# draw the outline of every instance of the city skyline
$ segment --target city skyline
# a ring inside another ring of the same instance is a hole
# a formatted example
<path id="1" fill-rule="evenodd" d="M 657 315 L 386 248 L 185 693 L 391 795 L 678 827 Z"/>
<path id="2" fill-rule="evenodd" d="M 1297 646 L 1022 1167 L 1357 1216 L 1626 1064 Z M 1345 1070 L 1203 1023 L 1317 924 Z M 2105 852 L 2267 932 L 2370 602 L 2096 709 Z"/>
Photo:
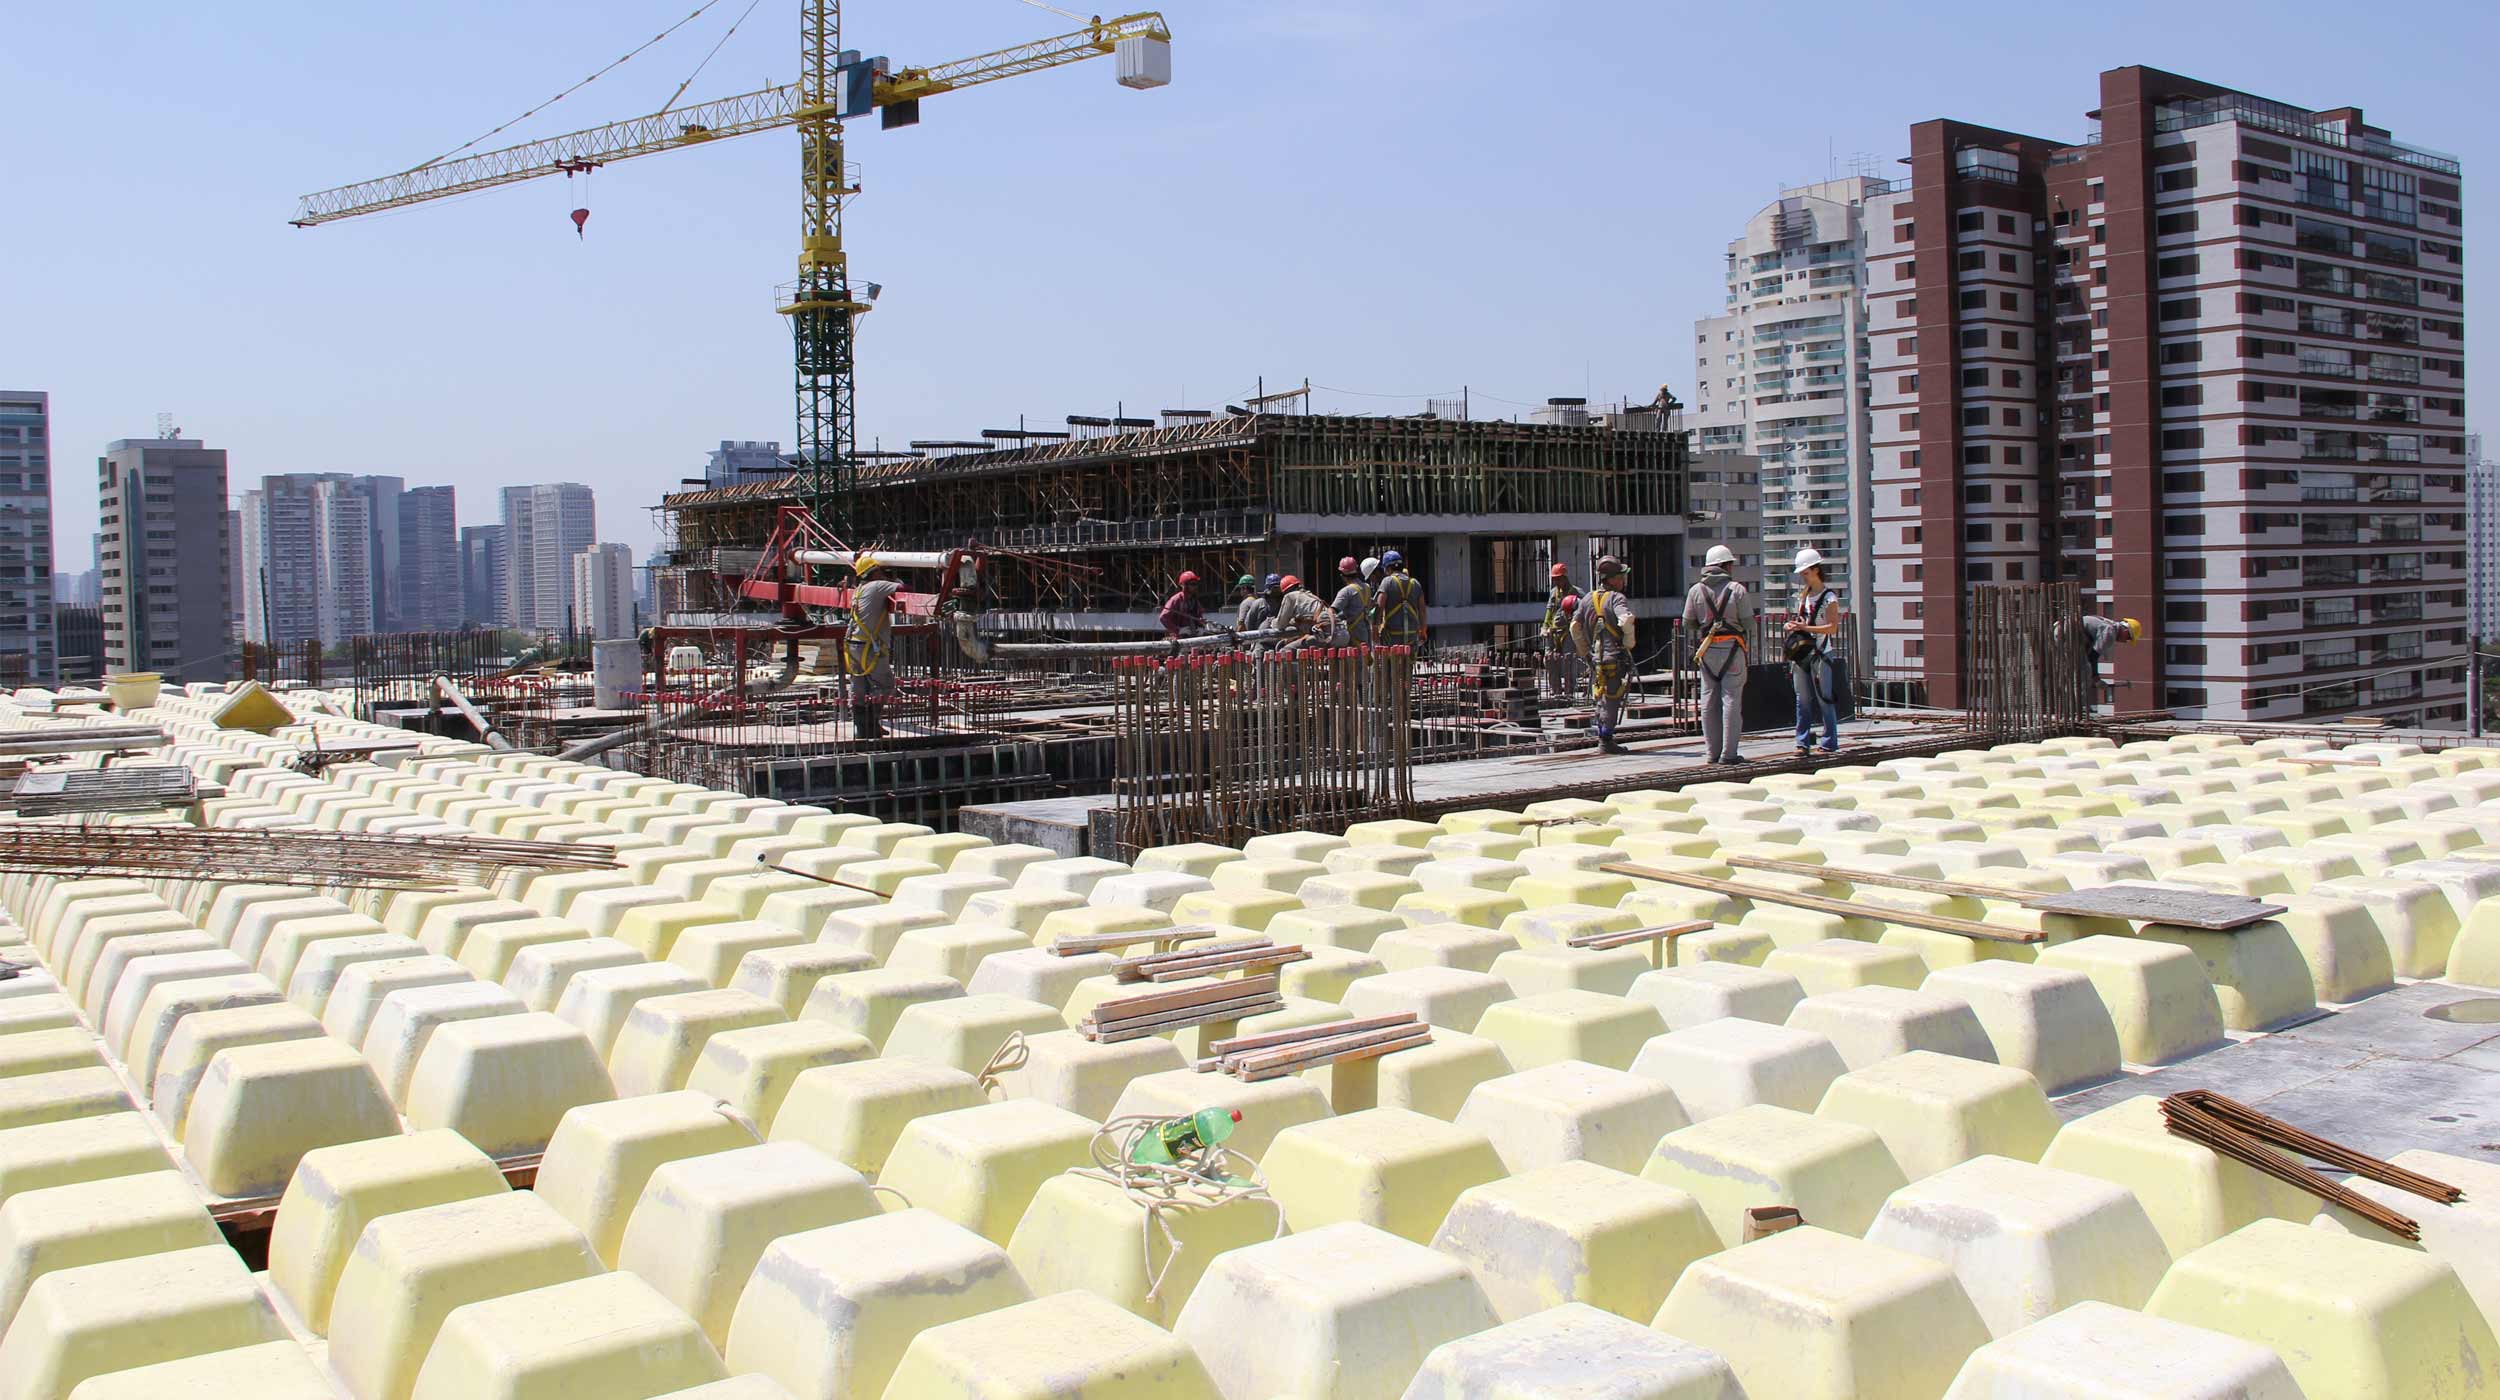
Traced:
<path id="1" fill-rule="evenodd" d="M 2482 9 L 2448 6 L 2438 47 L 2323 53 L 2312 40 L 2324 6 L 2282 10 L 2282 24 L 2207 35 L 2159 25 L 2151 7 L 2119 7 L 2093 35 L 2059 34 L 2055 59 L 2002 60 L 2047 20 L 1927 15 L 1913 44 L 1892 15 L 1833 12 L 1784 43 L 1859 77 L 1803 103 L 1769 101 L 1756 76 L 1697 65 L 1652 82 L 1640 53 L 1746 43 L 1740 19 L 1616 7 L 1562 16 L 1384 6 L 1353 16 L 1306 4 L 1239 14 L 1176 5 L 1175 85 L 1141 97 L 1086 71 L 1039 78 L 1019 98 L 967 93 L 909 132 L 862 132 L 854 147 L 868 186 L 851 234 L 860 271 L 888 288 L 862 333 L 861 441 L 886 444 L 1080 412 L 1214 405 L 1309 374 L 1321 408 L 1410 410 L 1466 383 L 1480 411 L 1515 412 L 1552 394 L 1643 397 L 1662 380 L 1691 396 L 1679 331 L 1718 304 L 1727 232 L 1782 187 L 1849 172 L 1859 151 L 1889 175 L 1917 120 L 1980 111 L 2005 128 L 2079 140 L 2083 75 L 2143 62 L 2290 100 L 2355 100 L 2378 122 L 2450 142 L 2471 169 L 2492 139 L 2464 99 L 2496 24 Z M 790 441 L 786 335 L 765 307 L 788 262 L 785 136 L 601 171 L 589 192 L 543 184 L 424 214 L 299 233 L 283 225 L 293 195 L 436 153 L 608 57 L 623 19 L 573 6 L 452 14 L 334 16 L 300 34 L 263 19 L 175 20 L 156 42 L 135 42 L 126 17 L 81 12 L 32 15 L 29 45 L 63 62 L 0 58 L 1 87 L 41 107 L 90 52 L 126 70 L 132 97 L 31 156 L 33 177 L 71 199 L 103 178 L 151 183 L 195 208 L 205 277 L 148 289 L 175 302 L 147 346 L 108 336 L 139 230 L 63 224 L 25 231 L 28 256 L 49 267 L 0 360 L 0 380 L 52 391 L 58 448 L 81 460 L 168 410 L 252 475 L 333 469 L 339 444 L 388 419 L 394 431 L 352 469 L 461 487 L 471 525 L 499 483 L 575 479 L 600 488 L 616 539 L 649 553 L 648 507 L 724 440 Z M 1094 167 L 1151 179 L 1155 193 L 1107 239 L 1098 219 L 1042 219 L 1021 238 L 927 237 L 927 214 L 982 201 L 1061 206 L 1066 152 L 1083 148 Z M 901 61 L 976 51 L 1050 28 L 1006 6 L 951 13 L 862 8 L 851 38 Z M 1182 157 L 1215 134 L 1288 146 L 1349 129 L 1363 134 L 1247 221 L 1221 191 L 1236 175 Z M 1139 335 L 1138 299 L 1093 286 L 1170 286 L 1183 306 L 1237 283 L 1245 266 L 1290 294 L 1237 301 L 1222 330 Z M 675 81 L 630 67 L 513 134 L 544 134 L 649 107 Z M 759 14 L 709 70 L 697 96 L 790 77 L 789 35 Z M 269 99 L 243 109 L 254 143 L 191 133 L 188 74 L 205 61 Z M 439 81 L 371 102 L 371 74 L 321 58 L 379 47 L 400 51 Z M 1486 103 L 1508 75 L 1534 66 L 1582 73 L 1565 103 Z M 377 266 L 392 266 L 394 336 L 368 336 L 353 322 Z M 1490 276 L 1520 282 L 1498 338 L 1481 334 L 1476 299 L 1453 294 Z M 1459 162 L 1501 167 L 1505 200 L 1456 204 L 1446 173 Z M 66 491 L 55 502 L 62 539 L 91 530 L 93 502 Z M 562 216 L 577 201 L 594 212 L 583 240 Z M 280 61 L 311 85 L 252 78 Z M 2475 383 L 2469 420 L 2490 417 L 2490 389 Z M 143 126 L 173 136 L 157 144 L 120 139 Z"/>

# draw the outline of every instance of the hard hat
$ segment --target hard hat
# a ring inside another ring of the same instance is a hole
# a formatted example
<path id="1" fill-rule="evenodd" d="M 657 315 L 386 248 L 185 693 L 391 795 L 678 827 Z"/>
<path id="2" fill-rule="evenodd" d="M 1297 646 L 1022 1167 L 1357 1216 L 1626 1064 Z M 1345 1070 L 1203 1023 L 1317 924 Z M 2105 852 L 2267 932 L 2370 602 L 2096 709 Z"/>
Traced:
<path id="1" fill-rule="evenodd" d="M 1575 611 L 1581 601 L 1577 595 L 1568 595 L 1561 601 L 1561 610 L 1567 613 Z"/>
<path id="2" fill-rule="evenodd" d="M 1627 568 L 1621 560 L 1611 555 L 1603 555 L 1595 562 L 1595 573 L 1601 578 L 1627 573 Z"/>
<path id="3" fill-rule="evenodd" d="M 1277 574 L 1272 573 L 1264 577 L 1263 587 L 1267 589 L 1274 589 L 1279 587 L 1281 583 L 1281 577 Z"/>
<path id="4" fill-rule="evenodd" d="M 1395 568 L 1401 566 L 1404 561 L 1400 552 L 1393 549 L 1384 552 L 1380 559 L 1384 567 Z"/>
<path id="5" fill-rule="evenodd" d="M 1183 571 L 1178 578 L 1179 586 L 1186 587 L 1197 584 L 1200 580 L 1198 575 L 1193 571 Z"/>
<path id="6" fill-rule="evenodd" d="M 2127 630 L 2129 641 L 2144 635 L 2142 624 L 2134 618 L 2121 618 L 2121 622 Z"/>
<path id="7" fill-rule="evenodd" d="M 1377 572 L 1381 566 L 1381 561 L 1376 557 L 1367 557 L 1361 561 L 1361 571 L 1367 579 Z"/>
<path id="8" fill-rule="evenodd" d="M 1798 550 L 1794 558 L 1794 566 L 1791 573 L 1800 575 L 1810 568 L 1822 565 L 1823 559 L 1818 550 L 1809 547 Z"/>
<path id="9" fill-rule="evenodd" d="M 1337 570 L 1342 574 L 1352 574 L 1358 571 L 1358 562 L 1353 556 L 1341 557 Z"/>
<path id="10" fill-rule="evenodd" d="M 855 574 L 864 575 L 870 571 L 880 567 L 880 561 L 872 554 L 864 552 L 854 555 L 853 569 Z"/>
<path id="11" fill-rule="evenodd" d="M 1725 565 L 1732 566 L 1738 561 L 1734 551 L 1725 545 L 1714 545 L 1706 552 L 1706 565 Z"/>
<path id="12" fill-rule="evenodd" d="M 1298 576 L 1289 574 L 1283 576 L 1281 580 L 1281 587 L 1287 591 L 1300 587 L 1302 582 Z"/>
<path id="13" fill-rule="evenodd" d="M 1237 581 L 1236 587 L 1243 588 L 1257 588 L 1257 581 L 1252 575 L 1244 574 Z"/>
<path id="14" fill-rule="evenodd" d="M 1558 562 L 1551 566 L 1549 573 L 1550 578 L 1560 580 L 1568 577 L 1569 571 L 1566 565 Z"/>

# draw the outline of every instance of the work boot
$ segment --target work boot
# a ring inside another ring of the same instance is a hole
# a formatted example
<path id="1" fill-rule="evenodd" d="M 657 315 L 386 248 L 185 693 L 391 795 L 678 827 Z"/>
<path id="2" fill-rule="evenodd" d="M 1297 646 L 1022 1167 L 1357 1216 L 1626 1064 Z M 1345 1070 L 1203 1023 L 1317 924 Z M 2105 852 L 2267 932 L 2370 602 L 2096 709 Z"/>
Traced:
<path id="1" fill-rule="evenodd" d="M 865 740 L 881 740 L 884 736 L 876 705 L 855 704 L 852 709 L 856 739 Z"/>

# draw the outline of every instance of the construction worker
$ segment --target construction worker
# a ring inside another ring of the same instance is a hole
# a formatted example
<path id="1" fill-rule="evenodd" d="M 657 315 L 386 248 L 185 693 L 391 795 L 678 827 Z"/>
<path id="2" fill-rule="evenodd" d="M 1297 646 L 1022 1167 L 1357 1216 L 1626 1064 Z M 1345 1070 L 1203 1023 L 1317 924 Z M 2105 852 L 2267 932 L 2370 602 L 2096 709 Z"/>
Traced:
<path id="1" fill-rule="evenodd" d="M 1403 556 L 1397 550 L 1387 550 L 1380 557 L 1384 576 L 1375 591 L 1374 604 L 1377 618 L 1373 634 L 1381 644 L 1421 647 L 1429 633 L 1426 602 L 1422 584 L 1409 573 Z"/>
<path id="2" fill-rule="evenodd" d="M 1812 749 L 1818 720 L 1822 730 L 1821 748 L 1826 753 L 1837 752 L 1839 709 L 1847 684 L 1840 662 L 1842 610 L 1837 593 L 1825 581 L 1822 555 L 1811 547 L 1797 551 L 1792 572 L 1798 583 L 1798 602 L 1785 627 L 1785 644 L 1795 692 L 1795 749 L 1801 757 Z"/>
<path id="3" fill-rule="evenodd" d="M 1555 695 L 1568 695 L 1571 688 L 1571 662 L 1577 658 L 1569 636 L 1571 620 L 1564 607 L 1565 600 L 1573 598 L 1569 587 L 1567 566 L 1557 562 L 1549 570 L 1550 585 L 1548 603 L 1543 617 L 1541 631 L 1545 651 L 1548 688 Z"/>
<path id="4" fill-rule="evenodd" d="M 1272 596 L 1279 587 L 1279 575 L 1269 574 L 1262 585 L 1252 585 L 1250 577 L 1245 575 L 1242 583 L 1255 589 L 1242 599 L 1236 614 L 1236 631 L 1247 633 L 1262 628 L 1274 617 L 1276 601 Z"/>
<path id="5" fill-rule="evenodd" d="M 1275 623 L 1286 635 L 1277 645 L 1284 647 L 1323 645 L 1330 641 L 1333 628 L 1323 629 L 1320 625 L 1320 616 L 1324 609 L 1320 601 L 1298 576 L 1286 575 L 1281 578 L 1281 598 Z"/>
<path id="6" fill-rule="evenodd" d="M 1337 645 L 1365 645 L 1371 640 L 1371 592 L 1358 561 L 1350 556 L 1341 558 L 1338 567 L 1342 584 L 1329 605 L 1337 623 L 1335 641 Z"/>
<path id="7" fill-rule="evenodd" d="M 1376 557 L 1366 557 L 1361 562 L 1361 576 L 1368 589 L 1376 587 L 1381 567 L 1381 560 Z"/>
<path id="8" fill-rule="evenodd" d="M 2138 640 L 2144 635 L 2141 623 L 2132 618 L 2113 619 L 2087 612 L 2081 616 L 2075 635 L 2082 650 L 2085 687 L 2084 703 L 2089 707 L 2099 705 L 2102 684 L 2099 671 L 2100 663 L 2111 658 L 2118 647 Z"/>
<path id="9" fill-rule="evenodd" d="M 1629 571 L 1618 558 L 1608 554 L 1595 561 L 1596 586 L 1571 611 L 1574 649 L 1592 662 L 1592 695 L 1595 705 L 1594 731 L 1604 753 L 1625 752 L 1615 739 L 1634 664 L 1637 622 L 1625 591 Z"/>
<path id="10" fill-rule="evenodd" d="M 865 741 L 885 738 L 880 712 L 898 688 L 891 664 L 893 600 L 901 585 L 897 581 L 873 576 L 881 567 L 874 556 L 863 552 L 854 557 L 853 567 L 856 578 L 851 598 L 851 620 L 843 641 L 844 671 L 849 678 L 850 694 L 856 737 Z"/>
<path id="11" fill-rule="evenodd" d="M 1184 571 L 1177 577 L 1178 588 L 1163 604 L 1158 617 L 1169 641 L 1202 631 L 1205 624 L 1204 608 L 1195 598 L 1192 591 L 1200 580 L 1195 571 Z"/>
<path id="12" fill-rule="evenodd" d="M 1730 575 L 1737 558 L 1729 547 L 1715 544 L 1707 551 L 1703 577 L 1690 588 L 1682 616 L 1683 626 L 1695 636 L 1695 663 L 1700 672 L 1701 718 L 1708 762 L 1727 764 L 1741 763 L 1742 695 L 1748 672 L 1748 640 L 1754 628 L 1754 603 L 1747 589 Z"/>

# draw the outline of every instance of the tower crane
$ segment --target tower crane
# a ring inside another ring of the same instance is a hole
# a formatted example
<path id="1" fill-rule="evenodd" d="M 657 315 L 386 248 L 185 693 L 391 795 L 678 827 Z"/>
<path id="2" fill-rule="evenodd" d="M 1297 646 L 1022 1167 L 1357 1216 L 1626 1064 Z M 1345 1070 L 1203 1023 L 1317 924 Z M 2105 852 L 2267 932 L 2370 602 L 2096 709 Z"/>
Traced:
<path id="1" fill-rule="evenodd" d="M 1091 19 L 1072 32 L 932 66 L 893 68 L 888 59 L 841 48 L 841 0 L 801 0 L 799 81 L 471 155 L 435 160 L 404 171 L 305 195 L 292 222 L 299 229 L 557 174 L 582 173 L 604 164 L 794 126 L 800 137 L 800 241 L 796 280 L 777 288 L 776 307 L 792 329 L 801 493 L 819 523 L 839 532 L 855 482 L 855 331 L 870 304 L 855 297 L 842 235 L 843 200 L 858 191 L 844 176 L 844 122 L 877 111 L 886 129 L 915 124 L 923 98 L 1116 53 L 1121 85 L 1144 90 L 1169 82 L 1169 28 L 1157 11 Z"/>

